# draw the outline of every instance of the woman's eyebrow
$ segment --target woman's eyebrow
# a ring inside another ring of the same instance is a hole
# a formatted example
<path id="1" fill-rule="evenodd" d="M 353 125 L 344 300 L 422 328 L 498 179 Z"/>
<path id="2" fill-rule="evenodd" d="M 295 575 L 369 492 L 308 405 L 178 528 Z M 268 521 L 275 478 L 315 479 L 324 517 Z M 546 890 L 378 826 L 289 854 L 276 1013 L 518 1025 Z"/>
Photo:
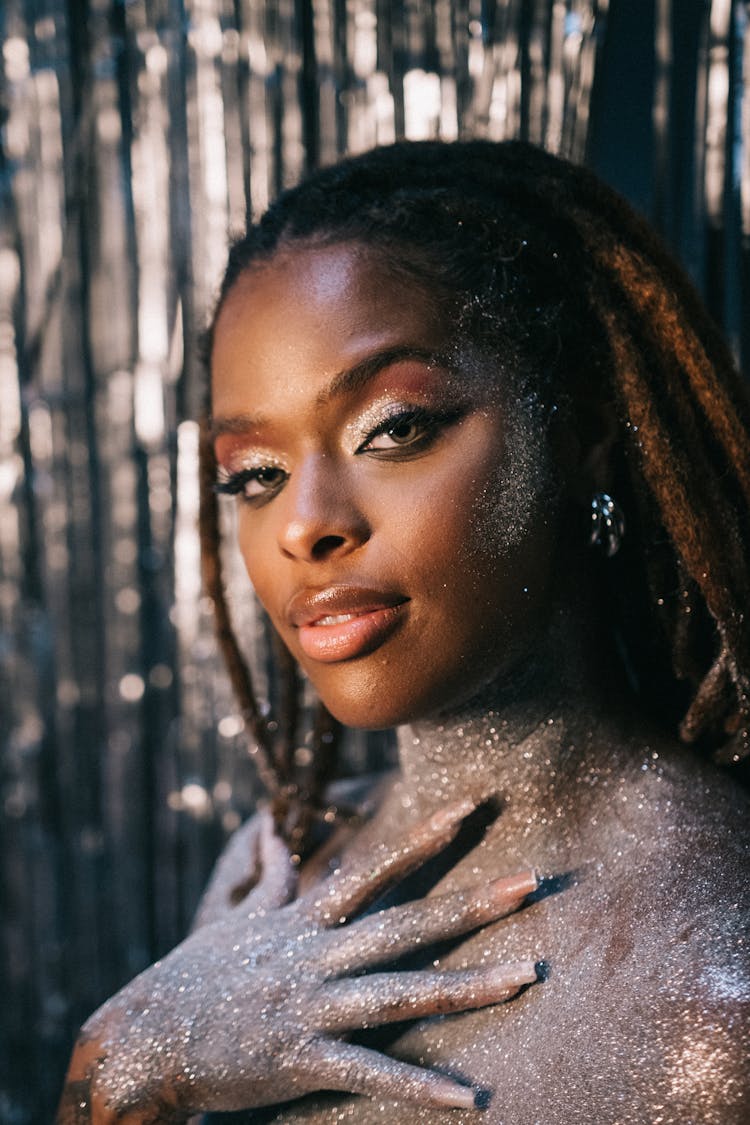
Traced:
<path id="1" fill-rule="evenodd" d="M 233 435 L 244 435 L 253 430 L 262 428 L 265 423 L 265 418 L 259 415 L 253 416 L 246 414 L 238 414 L 229 416 L 210 416 L 208 420 L 208 427 L 209 437 L 212 442 L 222 435 L 228 434 Z"/>
<path id="2" fill-rule="evenodd" d="M 334 398 L 355 392 L 364 386 L 382 370 L 395 363 L 408 359 L 415 359 L 426 364 L 446 366 L 446 357 L 431 350 L 407 345 L 401 345 L 384 349 L 367 357 L 358 363 L 334 375 L 326 388 L 319 393 L 316 399 L 316 406 L 324 406 Z"/>
<path id="3" fill-rule="evenodd" d="M 316 407 L 322 407 L 335 398 L 356 392 L 364 386 L 381 371 L 391 365 L 404 360 L 413 359 L 429 365 L 450 366 L 446 356 L 431 350 L 407 345 L 400 345 L 384 349 L 369 356 L 354 365 L 335 374 L 327 385 L 316 397 Z M 262 429 L 266 421 L 265 417 L 260 415 L 237 414 L 225 417 L 211 417 L 209 424 L 211 441 L 223 434 L 243 435 L 253 430 Z"/>

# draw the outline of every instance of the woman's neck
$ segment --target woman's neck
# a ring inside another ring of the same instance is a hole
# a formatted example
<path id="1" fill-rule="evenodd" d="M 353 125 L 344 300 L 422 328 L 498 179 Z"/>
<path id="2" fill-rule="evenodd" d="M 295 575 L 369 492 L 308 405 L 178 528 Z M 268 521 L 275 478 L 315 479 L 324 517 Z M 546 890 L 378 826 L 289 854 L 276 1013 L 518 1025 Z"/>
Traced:
<path id="1" fill-rule="evenodd" d="M 398 741 L 403 790 L 422 808 L 453 797 L 496 795 L 521 807 L 537 806 L 554 798 L 555 791 L 602 760 L 602 738 L 610 742 L 612 727 L 621 722 L 629 693 L 616 660 L 595 638 L 597 628 L 583 616 L 560 611 L 533 656 L 511 675 L 487 686 L 479 695 L 458 711 L 398 728 Z"/>

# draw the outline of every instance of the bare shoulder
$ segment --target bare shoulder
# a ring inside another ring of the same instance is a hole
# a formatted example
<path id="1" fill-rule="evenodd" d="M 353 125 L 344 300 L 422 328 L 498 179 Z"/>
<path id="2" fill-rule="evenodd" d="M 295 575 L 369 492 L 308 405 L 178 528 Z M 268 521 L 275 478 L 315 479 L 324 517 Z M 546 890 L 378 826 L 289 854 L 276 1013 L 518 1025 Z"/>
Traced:
<path id="1" fill-rule="evenodd" d="M 539 1122 L 637 1121 L 737 1125 L 750 1120 L 750 821 L 748 796 L 719 771 L 698 765 L 665 747 L 651 760 L 654 766 L 615 777 L 611 794 L 580 809 L 577 840 L 570 849 L 571 866 L 550 881 L 549 892 L 505 928 L 496 948 L 504 957 L 531 941 L 550 966 L 549 980 L 526 996 L 514 1014 L 510 1004 L 487 1028 L 491 1036 L 501 1022 L 517 1053 L 516 1065 L 533 1052 L 531 1090 L 545 1091 L 535 1110 Z M 497 1105 L 490 1115 L 493 1121 L 513 1121 Z"/>
<path id="2" fill-rule="evenodd" d="M 627 910 L 632 916 L 632 925 L 661 942 L 667 960 L 689 962 L 696 968 L 718 956 L 734 973 L 747 976 L 750 966 L 745 939 L 750 921 L 750 795 L 730 777 L 708 764 L 698 763 L 667 747 L 654 754 L 649 768 L 622 777 L 606 808 L 599 837 L 600 855 L 612 881 L 611 908 L 618 915 Z M 739 989 L 737 996 L 750 995 L 750 985 Z"/>
<path id="3" fill-rule="evenodd" d="M 260 817 L 253 815 L 232 833 L 215 863 L 208 883 L 200 900 L 192 926 L 194 930 L 216 921 L 227 914 L 254 886 L 259 874 L 258 836 L 260 825 Z"/>
<path id="4" fill-rule="evenodd" d="M 260 823 L 258 815 L 253 815 L 236 829 L 228 839 L 214 866 L 209 881 L 201 898 L 193 923 L 193 929 L 217 920 L 226 914 L 249 893 L 259 877 L 258 835 Z M 327 794 L 332 806 L 340 806 L 367 819 L 379 798 L 384 786 L 390 783 L 389 775 L 371 774 L 361 777 L 341 780 L 333 784 Z M 341 851 L 342 837 L 349 837 L 354 833 L 344 831 L 339 835 L 335 833 L 331 839 L 313 858 L 308 870 L 303 869 L 301 883 L 308 882 L 325 874 L 330 853 Z"/>
<path id="5" fill-rule="evenodd" d="M 711 1122 L 733 1125 L 750 1120 L 750 807 L 747 793 L 722 772 L 664 748 L 645 778 L 631 777 L 623 783 L 607 833 L 611 833 L 613 849 L 605 863 L 612 886 L 591 891 L 602 905 L 593 935 L 599 946 L 575 959 L 579 968 L 593 967 L 598 983 L 611 994 L 603 1008 L 620 1032 L 623 1070 L 638 1074 L 645 1063 L 646 1080 L 648 1120 Z"/>

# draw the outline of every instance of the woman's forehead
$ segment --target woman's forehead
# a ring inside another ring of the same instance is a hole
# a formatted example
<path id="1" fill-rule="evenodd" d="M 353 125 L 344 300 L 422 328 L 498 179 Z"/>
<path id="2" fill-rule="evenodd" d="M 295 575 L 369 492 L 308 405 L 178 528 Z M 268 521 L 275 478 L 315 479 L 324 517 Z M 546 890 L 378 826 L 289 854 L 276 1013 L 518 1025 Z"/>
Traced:
<path id="1" fill-rule="evenodd" d="M 287 251 L 243 273 L 226 298 L 218 318 L 213 338 L 212 369 L 214 397 L 221 394 L 224 384 L 239 378 L 268 378 L 278 384 L 295 371 L 332 377 L 374 352 L 390 348 L 410 348 L 434 352 L 444 348 L 450 334 L 435 312 L 430 301 L 417 285 L 389 274 L 377 260 L 361 253 L 358 247 L 346 244 Z"/>
<path id="2" fill-rule="evenodd" d="M 257 308 L 293 301 L 299 314 L 307 309 L 327 309 L 332 305 L 363 299 L 369 302 L 374 293 L 386 294 L 395 290 L 404 295 L 409 294 L 409 303 L 427 307 L 430 303 L 427 284 L 421 285 L 417 280 L 394 268 L 394 257 L 383 249 L 353 240 L 330 242 L 303 241 L 284 244 L 270 257 L 253 262 L 239 275 L 225 299 L 218 322 L 226 320 L 225 312 L 243 317 L 243 307 L 250 302 Z"/>

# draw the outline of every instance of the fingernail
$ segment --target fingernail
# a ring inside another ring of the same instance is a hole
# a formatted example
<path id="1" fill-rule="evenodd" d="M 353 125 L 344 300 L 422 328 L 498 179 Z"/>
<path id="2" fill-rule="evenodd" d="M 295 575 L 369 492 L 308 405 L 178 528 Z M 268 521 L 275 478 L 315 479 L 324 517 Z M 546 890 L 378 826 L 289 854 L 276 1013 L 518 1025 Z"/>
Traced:
<path id="1" fill-rule="evenodd" d="M 519 987 L 525 984 L 535 983 L 539 979 L 536 962 L 528 961 L 505 963 L 487 971 L 487 979 L 489 986 L 501 989 L 505 987 Z"/>
<path id="2" fill-rule="evenodd" d="M 514 900 L 523 898 L 537 889 L 539 881 L 535 870 L 530 868 L 509 876 L 505 876 L 492 881 L 489 885 L 490 896 L 494 901 L 503 902 L 509 899 Z"/>
<path id="3" fill-rule="evenodd" d="M 475 1091 L 470 1087 L 465 1087 L 446 1080 L 437 1091 L 435 1101 L 439 1104 L 452 1108 L 473 1109 L 475 1105 Z"/>
<path id="4" fill-rule="evenodd" d="M 429 821 L 429 826 L 437 832 L 453 826 L 464 818 L 476 808 L 476 802 L 469 797 L 460 801 L 452 803 L 432 815 Z"/>

